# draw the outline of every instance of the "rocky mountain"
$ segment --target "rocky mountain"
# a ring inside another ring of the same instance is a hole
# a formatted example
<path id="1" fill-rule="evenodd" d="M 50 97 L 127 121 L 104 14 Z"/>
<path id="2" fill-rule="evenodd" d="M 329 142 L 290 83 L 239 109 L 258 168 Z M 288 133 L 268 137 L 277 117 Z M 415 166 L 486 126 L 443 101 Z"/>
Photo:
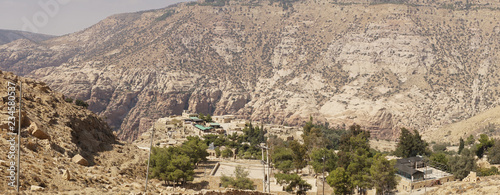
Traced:
<path id="1" fill-rule="evenodd" d="M 1 96 L 0 105 L 2 122 L 1 123 L 0 151 L 4 154 L 0 159 L 0 170 L 8 175 L 12 159 L 7 158 L 10 151 L 11 138 L 8 121 L 9 113 L 9 107 L 8 82 L 16 83 L 16 110 L 14 116 L 19 116 L 17 111 L 19 92 L 19 82 L 23 83 L 21 134 L 20 154 L 21 160 L 20 191 L 24 194 L 51 194 L 63 192 L 106 194 L 129 193 L 131 184 L 138 179 L 144 179 L 145 168 L 144 161 L 147 157 L 147 152 L 141 150 L 136 147 L 118 142 L 110 127 L 98 116 L 90 111 L 72 103 L 63 94 L 52 91 L 45 83 L 26 78 L 19 77 L 11 73 L 0 71 L 0 92 Z M 9 186 L 6 178 L 0 186 L 0 194 L 14 194 L 16 189 Z M 129 184 L 129 187 L 120 186 L 125 183 Z M 14 130 L 17 134 L 17 125 Z"/>
<path id="2" fill-rule="evenodd" d="M 41 34 L 33 33 L 21 31 L 11 30 L 6 30 L 0 29 L 0 45 L 12 42 L 13 41 L 20 39 L 26 39 L 35 42 L 39 42 L 47 40 L 56 36 Z"/>
<path id="3" fill-rule="evenodd" d="M 457 1 L 440 0 L 348 1 L 321 0 L 285 1 L 275 0 L 271 1 L 257 0 L 239 1 L 208 0 L 179 4 L 162 9 L 133 13 L 114 15 L 82 31 L 38 43 L 22 40 L 0 45 L 0 69 L 42 80 L 53 88 L 73 98 L 86 100 L 90 105 L 89 109 L 100 114 L 122 139 L 133 140 L 148 128 L 154 119 L 173 114 L 180 114 L 183 110 L 214 115 L 231 114 L 258 121 L 301 125 L 312 116 L 317 121 L 333 124 L 362 124 L 379 138 L 395 138 L 401 126 L 426 132 L 435 130 L 443 125 L 464 120 L 499 104 L 500 2 L 493 0 Z"/>

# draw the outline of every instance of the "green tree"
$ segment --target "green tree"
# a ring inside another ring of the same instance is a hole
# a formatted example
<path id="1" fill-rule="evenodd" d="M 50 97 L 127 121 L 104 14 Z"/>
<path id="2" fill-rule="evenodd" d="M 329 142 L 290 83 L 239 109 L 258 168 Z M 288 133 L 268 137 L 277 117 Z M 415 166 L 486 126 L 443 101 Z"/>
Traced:
<path id="1" fill-rule="evenodd" d="M 239 165 L 238 165 L 235 170 L 234 172 L 235 178 L 228 177 L 223 175 L 221 178 L 221 185 L 226 188 L 229 187 L 239 189 L 254 190 L 254 183 L 248 177 L 249 174 L 247 170 L 246 172 L 243 167 Z"/>
<path id="2" fill-rule="evenodd" d="M 392 160 L 390 161 L 386 159 L 384 155 L 378 154 L 373 158 L 373 163 L 370 168 L 371 180 L 375 189 L 376 189 L 377 194 L 385 194 L 391 191 L 396 188 L 397 184 L 395 173 L 397 171 L 395 167 L 396 161 Z"/>
<path id="3" fill-rule="evenodd" d="M 437 153 L 432 153 L 430 157 L 429 158 L 431 165 L 435 167 L 439 167 L 440 169 L 448 171 L 448 159 L 445 153 L 443 152 L 435 152 Z"/>
<path id="4" fill-rule="evenodd" d="M 89 104 L 86 102 L 82 100 L 78 99 L 75 101 L 75 103 L 77 106 L 81 106 L 85 108 L 88 108 Z"/>
<path id="5" fill-rule="evenodd" d="M 449 158 L 449 161 L 448 159 L 450 169 L 456 179 L 462 179 L 466 177 L 470 172 L 471 171 L 473 171 L 477 169 L 476 161 L 475 160 L 474 155 L 469 149 L 465 148 L 461 153 L 460 155 L 456 155 Z"/>
<path id="6" fill-rule="evenodd" d="M 434 144 L 432 148 L 433 148 L 433 152 L 442 152 L 446 151 L 448 144 L 446 143 L 436 143 L 438 144 Z"/>
<path id="7" fill-rule="evenodd" d="M 329 150 L 325 148 L 320 148 L 322 149 L 316 149 L 311 152 L 310 157 L 311 161 L 310 162 L 310 166 L 311 164 L 313 168 L 315 172 L 315 173 L 319 174 L 323 172 L 323 171 L 330 172 L 334 170 L 335 170 L 337 161 L 338 158 L 333 149 Z"/>
<path id="8" fill-rule="evenodd" d="M 342 135 L 340 142 L 340 150 L 338 154 L 339 159 L 336 166 L 340 166 L 347 170 L 349 164 L 354 160 L 352 159 L 356 152 L 360 153 L 369 153 L 370 147 L 368 139 L 370 136 L 369 132 L 362 130 L 359 125 L 354 125 L 349 127 L 349 130 L 347 134 Z M 370 155 L 371 158 L 371 154 Z"/>
<path id="9" fill-rule="evenodd" d="M 302 136 L 304 141 L 305 146 L 308 148 L 308 152 L 310 152 L 314 149 L 325 147 L 328 149 L 338 149 L 342 135 L 347 133 L 345 129 L 340 127 L 334 128 L 329 128 L 328 123 L 322 124 L 314 124 L 311 116 L 310 119 L 303 127 L 303 132 Z"/>
<path id="10" fill-rule="evenodd" d="M 311 150 L 323 147 L 324 145 L 325 140 L 322 132 L 320 128 L 313 124 L 312 119 L 312 117 L 310 117 L 310 121 L 309 121 L 304 125 L 303 130 L 302 139 L 303 137 L 305 147 L 309 149 L 311 152 Z"/>
<path id="11" fill-rule="evenodd" d="M 488 169 L 489 168 L 479 168 L 479 170 L 478 171 L 480 176 L 485 176 L 498 175 L 499 173 L 499 172 L 498 168 L 497 168 L 493 166 Z"/>
<path id="12" fill-rule="evenodd" d="M 221 152 L 219 147 L 216 147 L 215 150 L 216 156 L 218 159 L 221 155 Z"/>
<path id="13" fill-rule="evenodd" d="M 470 135 L 467 139 L 465 143 L 466 145 L 470 145 L 474 144 L 475 140 L 473 135 Z"/>
<path id="14" fill-rule="evenodd" d="M 349 173 L 345 171 L 345 169 L 341 167 L 338 167 L 338 168 L 331 172 L 327 178 L 327 182 L 333 189 L 334 187 L 334 193 L 337 194 L 347 194 L 353 191 L 353 185 L 349 182 L 351 181 Z"/>
<path id="15" fill-rule="evenodd" d="M 357 148 L 361 148 L 368 151 L 370 148 L 368 140 L 370 136 L 370 132 L 361 129 L 361 126 L 357 125 L 353 125 L 349 127 L 349 130 L 346 134 L 342 135 L 340 142 L 340 150 L 347 152 L 351 152 L 356 151 Z M 351 138 L 356 137 L 358 138 L 353 139 Z"/>
<path id="16" fill-rule="evenodd" d="M 204 120 L 205 120 L 205 115 L 203 113 L 199 113 L 198 118 Z"/>
<path id="17" fill-rule="evenodd" d="M 298 175 L 296 174 L 291 174 L 279 173 L 275 175 L 278 184 L 285 185 L 285 191 L 290 192 L 294 191 L 295 189 L 297 192 L 297 194 L 306 194 L 305 192 L 311 189 L 312 186 L 304 180 Z"/>
<path id="18" fill-rule="evenodd" d="M 182 153 L 179 147 L 159 148 L 153 147 L 152 151 L 150 165 L 151 171 L 150 178 L 156 178 L 162 180 L 166 183 L 174 182 L 174 185 L 180 182 L 183 184 L 188 181 L 192 181 L 194 178 L 194 164 L 192 159 L 187 155 Z"/>
<path id="19" fill-rule="evenodd" d="M 208 154 L 209 155 L 207 151 L 208 147 L 203 140 L 196 136 L 188 136 L 186 141 L 182 144 L 181 149 L 182 153 L 187 155 L 192 159 L 194 164 L 197 165 L 199 162 L 208 160 L 207 159 Z"/>
<path id="20" fill-rule="evenodd" d="M 294 155 L 291 149 L 283 146 L 281 147 L 276 147 L 273 152 L 272 154 L 272 158 L 271 159 L 276 168 L 284 173 L 287 173 L 293 170 L 294 166 L 293 165 Z"/>
<path id="21" fill-rule="evenodd" d="M 263 143 L 266 141 L 264 135 L 265 133 L 263 129 L 264 128 L 254 127 L 252 123 L 248 123 L 242 131 L 243 131 L 242 141 L 247 142 L 248 142 L 252 145 L 260 145 L 258 144 Z"/>
<path id="22" fill-rule="evenodd" d="M 492 164 L 500 164 L 500 140 L 496 140 L 494 145 L 488 150 L 488 161 Z"/>
<path id="23" fill-rule="evenodd" d="M 170 164 L 167 168 L 167 173 L 169 173 L 168 178 L 171 181 L 177 182 L 181 182 L 183 184 L 188 181 L 193 181 L 194 177 L 194 165 L 188 155 L 183 154 L 179 154 L 181 155 L 176 155 L 171 158 L 170 160 Z"/>
<path id="24" fill-rule="evenodd" d="M 425 155 L 430 154 L 428 147 L 428 143 L 423 140 L 422 139 L 418 132 L 419 131 L 414 130 L 414 133 L 412 133 L 408 130 L 405 128 L 401 128 L 401 132 L 395 153 L 396 156 L 403 157 L 403 158 L 412 157 L 418 155 Z"/>
<path id="25" fill-rule="evenodd" d="M 458 154 L 460 154 L 463 149 L 464 149 L 465 143 L 462 137 L 460 137 L 459 146 L 458 150 Z"/>
<path id="26" fill-rule="evenodd" d="M 229 158 L 233 156 L 233 152 L 230 148 L 226 148 L 221 152 L 221 156 L 224 158 Z"/>
<path id="27" fill-rule="evenodd" d="M 369 176 L 372 159 L 370 156 L 371 154 L 366 150 L 362 148 L 357 148 L 356 151 L 351 153 L 351 161 L 348 166 L 346 170 L 350 175 L 350 183 L 355 187 L 357 187 L 361 189 L 367 189 L 372 187 L 373 185 Z"/>
<path id="28" fill-rule="evenodd" d="M 213 122 L 212 118 L 210 114 L 207 114 L 205 118 L 205 121 L 208 122 Z"/>
<path id="29" fill-rule="evenodd" d="M 295 140 L 292 140 L 290 143 L 290 147 L 293 153 L 293 165 L 297 173 L 303 168 L 307 166 L 307 160 L 306 162 L 307 154 L 307 148 L 302 144 Z"/>
<path id="30" fill-rule="evenodd" d="M 362 130 L 359 125 L 355 125 L 350 127 L 348 133 L 342 136 L 341 141 L 340 151 L 338 154 L 339 158 L 337 166 L 342 167 L 349 175 L 349 184 L 353 187 L 357 187 L 363 190 L 371 187 L 372 185 L 370 178 L 370 171 L 371 163 L 373 155 L 370 151 L 370 148 L 368 140 L 369 136 L 369 132 Z"/>
<path id="31" fill-rule="evenodd" d="M 495 142 L 493 138 L 490 139 L 486 134 L 481 134 L 479 140 L 478 138 L 479 143 L 476 145 L 476 149 L 475 152 L 478 157 L 481 158 L 483 157 L 483 155 L 488 149 L 489 148 L 493 146 Z"/>

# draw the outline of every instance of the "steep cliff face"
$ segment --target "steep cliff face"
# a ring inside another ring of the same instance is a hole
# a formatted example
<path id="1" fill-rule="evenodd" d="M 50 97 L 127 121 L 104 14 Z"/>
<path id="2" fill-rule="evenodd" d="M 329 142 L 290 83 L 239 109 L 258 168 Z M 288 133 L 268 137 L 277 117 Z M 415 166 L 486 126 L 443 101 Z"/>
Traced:
<path id="1" fill-rule="evenodd" d="M 299 124 L 313 116 L 317 121 L 341 124 L 358 123 L 370 129 L 376 137 L 393 138 L 401 126 L 428 131 L 452 122 L 463 120 L 498 104 L 499 87 L 500 3 L 493 1 L 474 1 L 467 5 L 444 1 L 397 1 L 386 3 L 377 0 L 370 3 L 334 1 L 296 1 L 285 9 L 279 4 L 265 1 L 239 2 L 231 1 L 225 6 L 202 5 L 195 3 L 181 4 L 158 10 L 112 16 L 83 31 L 40 43 L 25 43 L 17 41 L 0 46 L 0 67 L 43 80 L 52 87 L 72 97 L 89 101 L 91 110 L 103 115 L 114 130 L 119 130 L 120 138 L 131 140 L 144 131 L 148 121 L 170 114 L 179 114 L 185 109 L 193 112 L 217 115 L 231 113 L 250 119 L 276 123 Z M 25 57 L 13 57 L 25 53 Z"/>

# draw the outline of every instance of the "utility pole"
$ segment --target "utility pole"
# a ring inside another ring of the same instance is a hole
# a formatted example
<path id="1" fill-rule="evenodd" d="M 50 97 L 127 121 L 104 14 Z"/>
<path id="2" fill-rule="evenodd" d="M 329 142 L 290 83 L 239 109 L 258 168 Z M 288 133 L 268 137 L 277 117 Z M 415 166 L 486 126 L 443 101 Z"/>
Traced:
<path id="1" fill-rule="evenodd" d="M 426 170 L 424 174 L 424 189 L 425 187 L 424 192 L 426 193 L 427 182 L 425 180 L 425 175 L 426 175 L 428 171 L 427 169 L 427 165 L 424 160 L 424 166 L 426 166 Z"/>
<path id="2" fill-rule="evenodd" d="M 147 169 L 146 179 L 145 188 L 145 193 L 147 193 L 148 180 L 149 176 L 150 159 L 151 155 L 152 147 L 153 145 L 154 131 L 155 124 L 153 124 L 151 136 L 151 140 L 149 152 L 148 162 Z"/>
<path id="3" fill-rule="evenodd" d="M 261 163 L 263 164 L 263 192 L 266 192 L 266 167 L 265 167 L 266 165 L 264 159 L 264 149 L 265 148 L 261 147 L 262 157 L 262 159 Z"/>
<path id="4" fill-rule="evenodd" d="M 270 167 L 269 154 L 269 150 L 268 146 L 266 146 L 267 162 L 268 169 L 267 174 L 267 184 L 269 194 L 271 192 L 270 189 Z"/>
<path id="5" fill-rule="evenodd" d="M 269 148 L 263 143 L 262 143 L 259 145 L 254 147 L 257 147 L 261 148 L 262 156 L 262 160 L 261 162 L 263 166 L 263 192 L 266 192 L 266 188 L 270 193 L 270 173 L 269 150 L 268 152 Z M 268 159 L 264 160 L 264 149 L 266 150 L 266 154 L 267 158 Z M 266 168 L 267 170 L 267 176 L 266 173 Z M 266 167 L 267 165 L 267 169 Z M 266 181 L 267 179 L 267 183 Z"/>
<path id="6" fill-rule="evenodd" d="M 323 195 L 325 194 L 325 188 L 324 190 L 325 182 L 325 172 L 324 174 L 325 170 L 325 160 L 326 158 L 324 153 L 323 162 L 323 174 L 322 183 L 322 187 Z"/>
<path id="7" fill-rule="evenodd" d="M 22 81 L 20 81 L 20 88 L 19 105 L 19 113 L 18 130 L 18 141 L 17 150 L 18 148 L 17 155 L 17 165 L 18 169 L 17 170 L 16 181 L 17 187 L 16 189 L 19 194 L 19 183 L 20 165 L 20 144 L 21 138 L 20 140 L 21 134 L 21 126 L 22 122 L 21 117 L 21 113 L 22 95 Z"/>

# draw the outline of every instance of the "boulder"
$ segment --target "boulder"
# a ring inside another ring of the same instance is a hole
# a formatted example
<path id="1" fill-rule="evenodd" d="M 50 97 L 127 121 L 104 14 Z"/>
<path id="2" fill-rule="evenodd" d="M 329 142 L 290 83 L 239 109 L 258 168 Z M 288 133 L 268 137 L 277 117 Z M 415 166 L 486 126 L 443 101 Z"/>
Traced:
<path id="1" fill-rule="evenodd" d="M 144 187 L 144 186 L 136 182 L 132 183 L 132 186 L 136 189 L 143 189 Z"/>
<path id="2" fill-rule="evenodd" d="M 30 191 L 41 191 L 45 188 L 38 186 L 32 185 L 30 189 L 32 190 Z"/>
<path id="3" fill-rule="evenodd" d="M 78 155 L 75 155 L 72 159 L 73 162 L 84 166 L 88 166 L 89 164 L 87 160 L 83 157 L 81 155 L 77 154 Z"/>
<path id="4" fill-rule="evenodd" d="M 29 141 L 26 145 L 27 148 L 33 151 L 36 151 L 37 149 L 37 143 L 36 143 Z"/>
<path id="5" fill-rule="evenodd" d="M 49 137 L 46 133 L 39 129 L 37 129 L 33 131 L 32 134 L 33 136 L 38 138 L 39 139 L 50 139 L 50 135 Z"/>
<path id="6" fill-rule="evenodd" d="M 31 134 L 35 137 L 39 139 L 49 139 L 50 141 L 50 136 L 48 135 L 43 131 L 39 129 L 37 125 L 33 123 L 28 129 L 29 132 L 31 132 Z"/>
<path id="7" fill-rule="evenodd" d="M 64 170 L 63 173 L 62 177 L 63 175 L 63 179 L 68 180 L 72 179 L 71 178 L 70 173 L 68 170 Z"/>

